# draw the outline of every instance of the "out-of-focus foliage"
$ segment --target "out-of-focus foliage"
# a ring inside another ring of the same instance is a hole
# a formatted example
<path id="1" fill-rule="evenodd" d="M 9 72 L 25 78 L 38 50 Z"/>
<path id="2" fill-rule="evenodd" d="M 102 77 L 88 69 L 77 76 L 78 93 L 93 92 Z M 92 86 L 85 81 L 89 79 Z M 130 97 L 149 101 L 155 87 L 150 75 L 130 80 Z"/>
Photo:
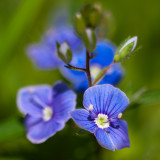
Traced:
<path id="1" fill-rule="evenodd" d="M 131 143 L 131 148 L 129 148 L 114 152 L 103 149 L 98 146 L 96 140 L 87 132 L 78 131 L 74 127 L 73 123 L 70 119 L 69 123 L 62 132 L 58 133 L 50 139 L 45 144 L 35 145 L 31 144 L 25 137 L 23 126 L 19 120 L 19 113 L 16 107 L 16 97 L 17 91 L 20 87 L 35 84 L 52 84 L 59 79 L 63 79 L 58 70 L 50 71 L 40 71 L 35 69 L 25 53 L 26 46 L 33 42 L 39 41 L 42 35 L 53 21 L 55 11 L 67 10 L 70 18 L 70 22 L 73 22 L 74 15 L 80 8 L 83 4 L 96 2 L 95 1 L 83 0 L 76 1 L 72 0 L 65 1 L 61 0 L 57 1 L 53 0 L 48 1 L 44 0 L 0 0 L 0 70 L 1 74 L 0 85 L 1 90 L 0 95 L 0 159 L 9 160 L 18 159 L 46 159 L 85 160 L 83 159 L 92 160 L 101 159 L 136 160 L 160 160 L 160 129 L 159 125 L 160 119 L 160 104 L 158 103 L 159 95 L 159 91 L 144 92 L 136 102 L 144 105 L 130 109 L 126 111 L 123 118 L 128 122 L 129 132 Z M 154 0 L 150 1 L 142 0 L 123 0 L 119 1 L 107 0 L 99 0 L 98 2 L 102 4 L 103 9 L 107 9 L 113 14 L 114 20 L 114 34 L 112 33 L 109 38 L 116 44 L 120 44 L 129 35 L 133 36 L 138 35 L 138 43 L 141 49 L 122 64 L 126 71 L 126 75 L 119 87 L 129 95 L 144 87 L 148 90 L 156 90 L 160 88 L 160 65 L 159 61 L 160 57 L 160 47 L 159 43 L 160 31 L 160 0 Z M 78 100 L 78 106 L 82 106 L 82 102 Z M 63 9 L 58 8 L 62 5 Z"/>

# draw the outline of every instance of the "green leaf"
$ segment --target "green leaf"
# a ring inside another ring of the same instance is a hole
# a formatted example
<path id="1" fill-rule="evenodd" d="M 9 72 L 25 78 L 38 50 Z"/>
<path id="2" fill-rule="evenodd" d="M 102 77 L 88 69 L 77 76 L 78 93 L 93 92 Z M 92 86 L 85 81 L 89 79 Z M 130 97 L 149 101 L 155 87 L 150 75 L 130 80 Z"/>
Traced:
<path id="1" fill-rule="evenodd" d="M 149 91 L 148 89 L 148 91 L 144 88 L 142 88 L 130 97 L 130 107 L 129 105 L 128 109 L 133 109 L 143 105 L 150 105 L 159 104 L 160 102 L 160 89 L 156 90 Z"/>
<path id="2" fill-rule="evenodd" d="M 160 103 L 160 88 L 159 90 L 155 90 L 149 91 L 144 92 L 143 94 L 134 101 L 134 103 L 137 103 L 142 105 L 151 104 L 156 104 Z"/>

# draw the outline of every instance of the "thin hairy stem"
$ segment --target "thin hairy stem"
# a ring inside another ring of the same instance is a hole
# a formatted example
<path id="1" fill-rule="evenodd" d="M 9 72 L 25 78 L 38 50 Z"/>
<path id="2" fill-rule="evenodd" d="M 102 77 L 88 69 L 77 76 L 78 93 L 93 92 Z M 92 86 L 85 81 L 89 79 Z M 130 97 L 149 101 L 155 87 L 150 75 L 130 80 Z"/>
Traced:
<path id="1" fill-rule="evenodd" d="M 99 76 L 93 83 L 93 86 L 97 84 L 99 81 L 100 80 L 103 78 L 106 73 L 115 63 L 116 62 L 113 62 L 107 67 L 106 68 Z"/>
<path id="2" fill-rule="evenodd" d="M 74 70 L 86 72 L 86 69 L 84 68 L 76 67 L 69 64 L 68 64 L 64 66 L 66 67 L 66 68 Z"/>

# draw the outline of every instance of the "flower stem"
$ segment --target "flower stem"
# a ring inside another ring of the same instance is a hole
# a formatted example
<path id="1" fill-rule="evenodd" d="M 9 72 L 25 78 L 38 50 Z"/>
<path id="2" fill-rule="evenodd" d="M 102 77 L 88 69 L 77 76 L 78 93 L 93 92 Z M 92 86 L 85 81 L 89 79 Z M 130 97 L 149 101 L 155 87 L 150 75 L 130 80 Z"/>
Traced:
<path id="1" fill-rule="evenodd" d="M 90 59 L 94 58 L 92 57 L 90 57 L 89 53 L 90 52 L 86 50 L 86 68 L 82 68 L 73 66 L 69 64 L 65 65 L 66 68 L 74 70 L 86 72 L 88 80 L 89 86 L 90 88 L 92 85 L 91 77 L 90 70 Z"/>
<path id="2" fill-rule="evenodd" d="M 97 84 L 99 81 L 100 80 L 103 78 L 106 73 L 115 63 L 114 60 L 108 67 L 107 66 L 105 70 L 104 68 L 104 70 L 99 76 L 93 83 L 93 86 Z"/>
<path id="3" fill-rule="evenodd" d="M 86 49 L 86 72 L 88 80 L 89 86 L 90 88 L 92 85 L 91 77 L 90 70 L 90 56 L 88 51 Z"/>
<path id="4" fill-rule="evenodd" d="M 86 72 L 86 69 L 78 67 L 73 66 L 69 64 L 65 65 L 65 67 L 69 69 L 81 71 Z"/>

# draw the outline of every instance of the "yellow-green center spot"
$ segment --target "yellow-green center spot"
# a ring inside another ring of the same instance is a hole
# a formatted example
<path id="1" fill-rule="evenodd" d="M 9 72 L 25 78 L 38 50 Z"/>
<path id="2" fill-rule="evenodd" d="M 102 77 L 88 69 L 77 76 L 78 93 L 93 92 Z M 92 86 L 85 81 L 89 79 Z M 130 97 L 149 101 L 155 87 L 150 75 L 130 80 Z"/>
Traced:
<path id="1" fill-rule="evenodd" d="M 49 121 L 51 118 L 53 114 L 53 112 L 51 108 L 52 107 L 45 107 L 43 110 L 43 120 L 45 121 Z"/>
<path id="2" fill-rule="evenodd" d="M 108 128 L 110 124 L 108 120 L 108 116 L 104 114 L 100 114 L 102 113 L 98 114 L 98 116 L 96 119 L 95 117 L 94 123 L 95 121 L 95 125 L 96 123 L 98 127 L 104 129 L 104 128 Z"/>
<path id="3" fill-rule="evenodd" d="M 92 65 L 90 68 L 91 76 L 93 79 L 97 77 L 96 76 L 100 73 L 101 69 L 101 68 L 97 63 L 96 65 Z"/>

